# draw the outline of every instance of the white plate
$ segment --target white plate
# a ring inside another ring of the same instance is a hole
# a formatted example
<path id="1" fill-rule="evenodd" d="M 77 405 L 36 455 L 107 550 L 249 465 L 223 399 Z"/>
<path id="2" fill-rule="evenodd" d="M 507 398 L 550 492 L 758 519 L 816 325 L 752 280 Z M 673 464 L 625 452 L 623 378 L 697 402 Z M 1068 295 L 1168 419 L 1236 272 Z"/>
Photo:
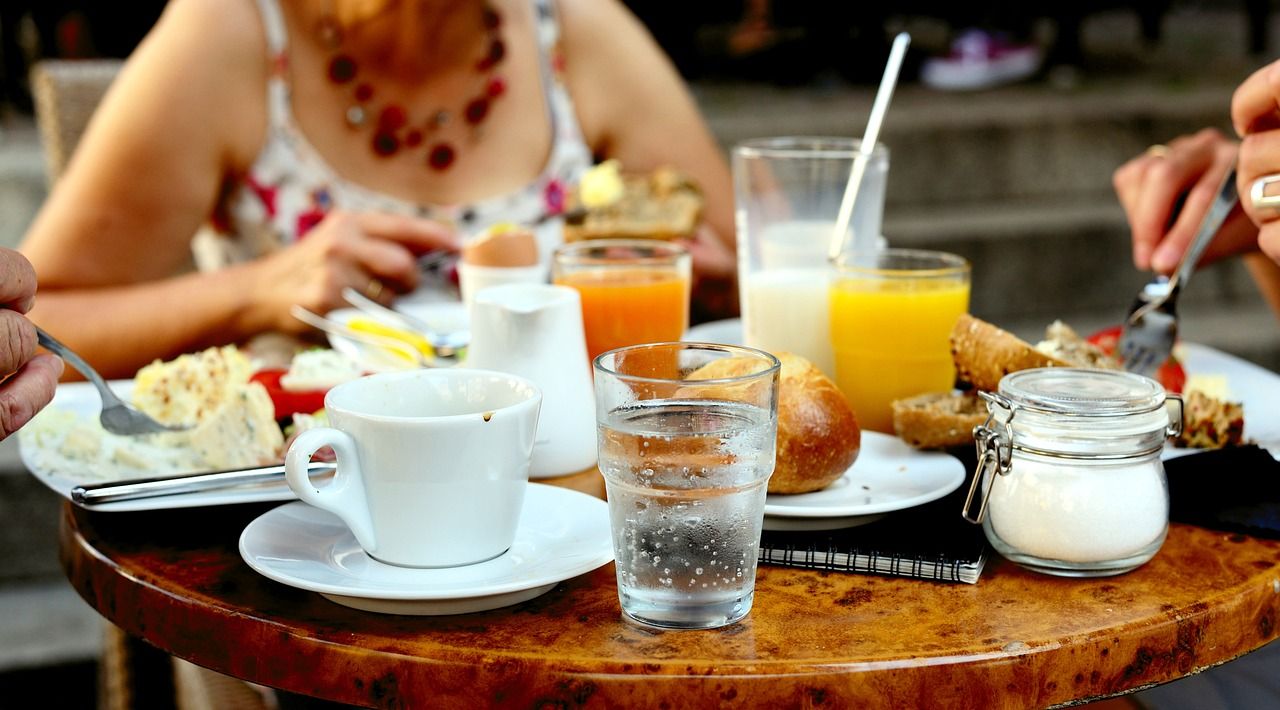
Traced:
<path id="1" fill-rule="evenodd" d="M 118 512 L 272 501 L 292 500 L 297 498 L 282 480 L 278 483 L 256 484 L 223 490 L 139 500 L 111 502 L 92 506 L 95 511 Z M 71 500 L 71 491 L 75 486 L 155 477 L 159 475 L 176 475 L 182 472 L 170 471 L 161 473 L 140 470 L 134 475 L 126 475 L 115 478 L 99 478 L 91 475 L 92 463 L 85 462 L 85 476 L 73 476 L 64 471 L 55 471 L 42 466 L 42 453 L 29 436 L 19 433 L 19 451 L 22 462 L 36 478 L 66 499 Z M 96 418 L 100 410 L 100 400 L 96 389 L 87 382 L 60 384 L 50 406 L 68 411 L 85 418 Z M 123 401 L 130 401 L 133 385 L 133 380 L 118 380 L 108 383 Z"/>
<path id="2" fill-rule="evenodd" d="M 871 522 L 886 513 L 909 508 L 941 498 L 958 488 L 965 479 L 964 465 L 956 458 L 946 453 L 918 451 L 896 437 L 864 430 L 861 442 L 862 448 L 852 467 L 840 478 L 824 489 L 810 493 L 791 495 L 770 495 L 766 496 L 764 528 L 771 530 L 825 529 L 844 528 Z"/>
<path id="3" fill-rule="evenodd" d="M 1230 398 L 1243 404 L 1245 417 L 1244 438 L 1268 449 L 1276 458 L 1280 459 L 1280 376 L 1254 364 L 1210 347 L 1193 343 L 1182 343 L 1183 369 L 1189 374 L 1222 375 L 1226 377 Z M 1195 451 L 1188 449 L 1166 450 L 1165 458 Z"/>
<path id="4" fill-rule="evenodd" d="M 493 609 L 526 601 L 550 590 L 559 582 L 593 570 L 613 559 L 608 508 L 606 502 L 572 490 L 538 484 L 529 484 L 515 540 L 508 552 L 492 560 L 453 568 L 422 569 L 393 566 L 374 560 L 362 550 L 348 529 L 336 516 L 300 502 L 279 506 L 251 522 L 242 533 L 239 546 L 242 557 L 254 570 L 277 582 L 320 594 L 337 603 L 362 610 L 394 614 L 435 615 L 468 613 Z"/>
<path id="5" fill-rule="evenodd" d="M 428 301 L 401 299 L 394 304 L 397 309 L 428 324 L 440 332 L 451 332 L 468 329 L 469 321 L 465 306 L 459 301 Z M 406 363 L 387 352 L 339 335 L 326 332 L 326 338 L 333 349 L 347 356 L 372 372 L 380 372 L 406 369 Z M 353 316 L 362 315 L 356 308 L 341 308 L 329 312 L 326 317 L 345 325 Z"/>

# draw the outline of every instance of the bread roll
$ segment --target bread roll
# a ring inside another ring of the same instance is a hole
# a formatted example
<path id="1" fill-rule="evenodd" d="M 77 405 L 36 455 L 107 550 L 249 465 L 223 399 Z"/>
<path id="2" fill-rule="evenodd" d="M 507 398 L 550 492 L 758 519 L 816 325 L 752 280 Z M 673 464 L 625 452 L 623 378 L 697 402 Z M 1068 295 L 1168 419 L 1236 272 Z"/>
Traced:
<path id="1" fill-rule="evenodd" d="M 892 405 L 894 430 L 897 435 L 912 446 L 925 449 L 972 445 L 974 441 L 972 433 L 973 428 L 983 423 L 987 416 L 986 405 L 974 393 L 938 392 L 895 401 Z"/>
<path id="2" fill-rule="evenodd" d="M 1000 379 L 1011 372 L 1040 367 L 1061 367 L 1072 366 L 1068 362 L 1042 352 L 1016 336 L 998 327 L 964 313 L 956 322 L 950 337 L 952 354 L 959 379 L 969 383 L 976 389 L 991 392 L 997 391 Z"/>
<path id="3" fill-rule="evenodd" d="M 853 411 L 844 396 L 820 370 L 805 358 L 789 353 L 777 353 L 781 366 L 778 397 L 777 456 L 774 472 L 768 484 L 768 493 L 791 494 L 820 490 L 838 479 L 854 462 L 860 450 L 860 430 Z M 747 373 L 753 362 L 743 358 L 727 358 L 709 364 L 694 372 L 690 379 L 711 379 Z"/>

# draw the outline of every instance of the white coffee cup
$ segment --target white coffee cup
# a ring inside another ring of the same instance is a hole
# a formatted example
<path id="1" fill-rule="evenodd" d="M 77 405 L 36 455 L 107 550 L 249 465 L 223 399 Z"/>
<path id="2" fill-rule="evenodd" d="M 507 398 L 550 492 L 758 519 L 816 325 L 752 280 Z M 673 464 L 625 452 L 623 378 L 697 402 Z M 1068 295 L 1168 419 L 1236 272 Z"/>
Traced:
<path id="1" fill-rule="evenodd" d="M 515 283 L 545 284 L 550 279 L 546 265 L 518 266 L 513 267 L 476 265 L 460 260 L 457 265 L 460 292 L 462 300 L 469 312 L 473 305 L 475 296 L 486 287 Z"/>
<path id="2" fill-rule="evenodd" d="M 359 544 L 372 558 L 391 564 L 414 567 L 451 567 L 479 562 L 502 555 L 513 543 L 524 498 L 542 394 L 532 382 L 516 376 L 487 370 L 433 369 L 376 374 L 341 384 L 331 389 L 324 400 L 331 426 L 303 431 L 288 449 L 285 464 L 288 485 L 301 500 L 337 515 L 349 527 Z M 330 484 L 318 487 L 307 476 L 307 465 L 315 452 L 329 445 L 337 455 L 337 473 Z"/>

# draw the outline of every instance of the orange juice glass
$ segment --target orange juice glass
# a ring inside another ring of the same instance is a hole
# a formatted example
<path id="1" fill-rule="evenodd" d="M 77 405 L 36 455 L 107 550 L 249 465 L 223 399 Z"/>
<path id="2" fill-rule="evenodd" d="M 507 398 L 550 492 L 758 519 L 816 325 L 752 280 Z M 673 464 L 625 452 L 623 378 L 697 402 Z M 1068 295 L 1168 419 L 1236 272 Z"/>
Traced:
<path id="1" fill-rule="evenodd" d="M 968 309 L 970 290 L 970 268 L 967 261 L 955 255 L 922 250 L 888 249 L 874 252 L 854 253 L 840 258 L 829 291 L 829 315 L 837 384 L 852 405 L 862 428 L 893 434 L 891 404 L 894 400 L 930 392 L 949 391 L 954 387 L 955 374 L 948 337 L 958 317 Z"/>
<path id="2" fill-rule="evenodd" d="M 553 279 L 555 283 L 573 287 L 580 293 L 588 354 L 591 359 L 606 351 L 625 346 L 680 340 L 688 326 L 691 279 L 691 261 L 687 250 L 676 244 L 652 240 L 605 239 L 576 242 L 558 247 L 553 260 Z"/>

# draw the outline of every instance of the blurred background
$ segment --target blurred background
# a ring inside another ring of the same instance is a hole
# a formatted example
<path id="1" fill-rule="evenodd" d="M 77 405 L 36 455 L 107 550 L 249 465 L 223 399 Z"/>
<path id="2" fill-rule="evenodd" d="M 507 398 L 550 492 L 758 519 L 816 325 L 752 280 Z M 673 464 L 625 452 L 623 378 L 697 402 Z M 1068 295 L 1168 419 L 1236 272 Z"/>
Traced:
<path id="1" fill-rule="evenodd" d="M 1113 169 L 1148 146 L 1209 125 L 1228 131 L 1231 90 L 1253 70 L 1272 60 L 1280 43 L 1280 23 L 1268 0 L 1082 0 L 1066 3 L 902 1 L 889 9 L 814 0 L 704 0 L 696 2 L 628 0 L 689 82 L 705 116 L 726 151 L 742 139 L 778 135 L 861 136 L 893 33 L 910 30 L 914 41 L 881 138 L 891 152 L 884 230 L 890 244 L 944 249 L 968 257 L 974 265 L 972 312 L 1033 340 L 1056 317 L 1087 333 L 1119 321 L 1137 288 L 1149 278 L 1131 266 L 1128 232 L 1110 184 Z M 0 447 L 0 682 L 0 698 L 36 682 L 57 695 L 48 701 L 79 708 L 93 703 L 100 623 L 63 580 L 56 554 L 58 499 L 22 470 L 10 441 Z M 32 68 L 45 58 L 96 61 L 125 58 L 164 8 L 160 0 L 125 0 L 115 3 L 3 0 L 0 9 L 0 246 L 15 247 L 45 196 L 50 165 L 65 159 L 68 138 L 51 133 L 33 109 Z M 1238 262 L 1211 266 L 1198 276 L 1180 301 L 1184 336 L 1280 371 L 1280 327 Z M 987 61 L 957 63 L 956 52 Z"/>

